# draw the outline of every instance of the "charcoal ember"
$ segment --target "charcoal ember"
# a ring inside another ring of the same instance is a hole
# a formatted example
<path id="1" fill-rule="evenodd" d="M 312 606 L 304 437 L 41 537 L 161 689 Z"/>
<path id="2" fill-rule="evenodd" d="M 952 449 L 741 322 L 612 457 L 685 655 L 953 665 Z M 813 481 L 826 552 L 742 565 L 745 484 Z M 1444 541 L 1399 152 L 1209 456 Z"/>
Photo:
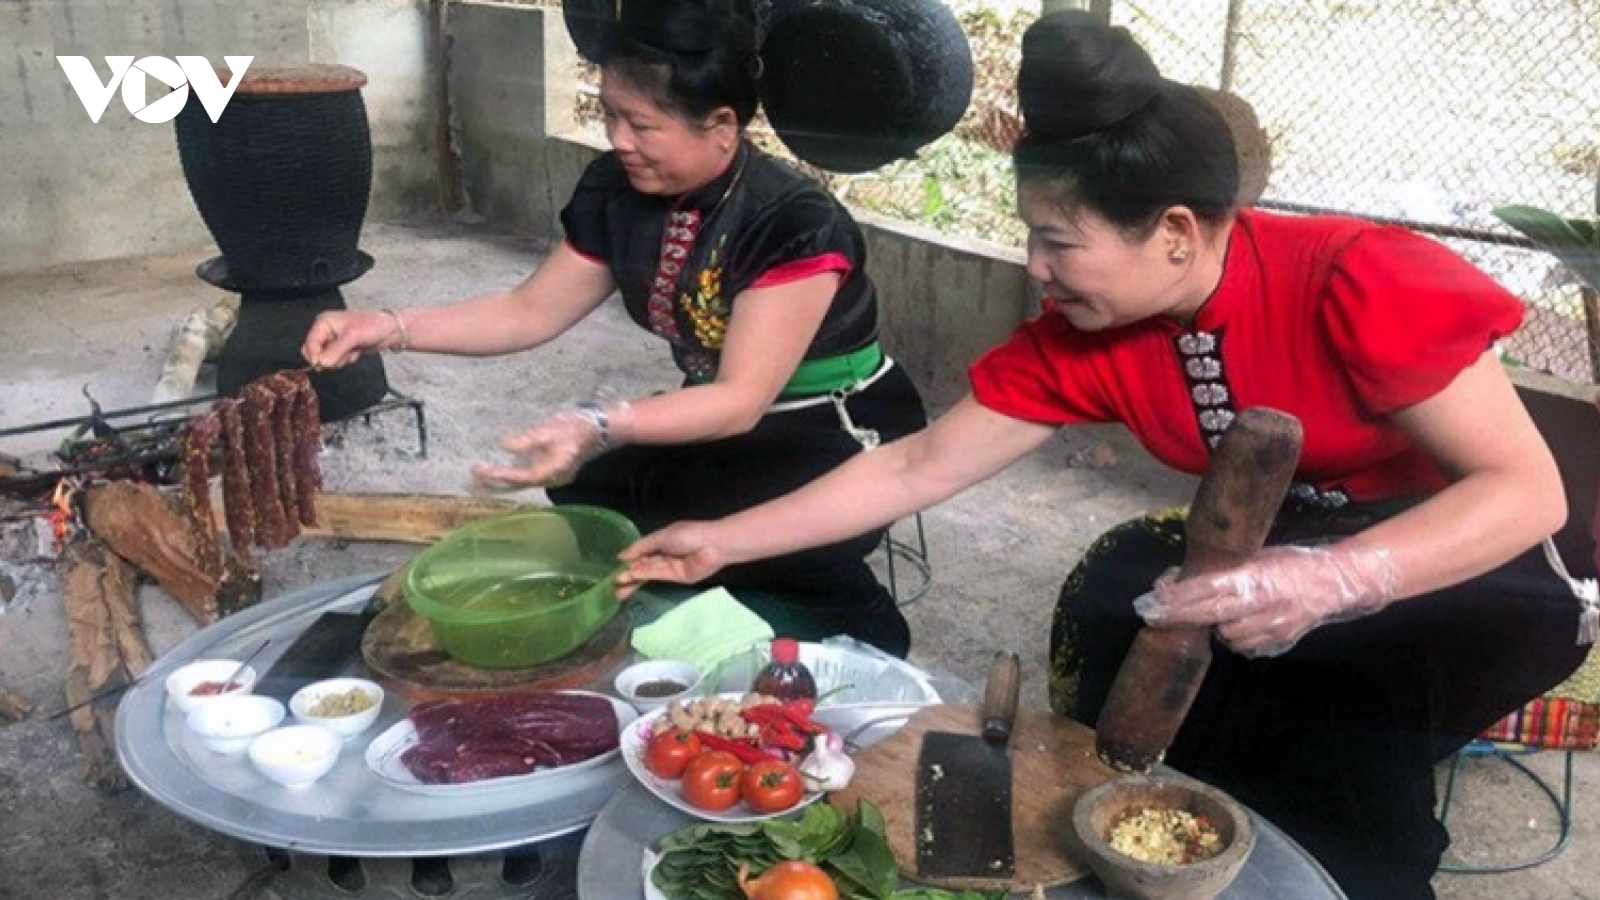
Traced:
<path id="1" fill-rule="evenodd" d="M 529 691 L 479 700 L 448 700 L 420 704 L 408 714 L 418 733 L 418 743 L 401 755 L 401 762 L 424 783 L 459 783 L 573 764 L 615 750 L 621 741 L 613 704 L 600 696 Z"/>
<path id="2" fill-rule="evenodd" d="M 217 401 L 213 408 L 221 423 L 223 493 L 225 517 L 232 548 L 241 558 L 249 559 L 251 545 L 255 542 L 257 514 L 251 492 L 251 476 L 247 458 L 246 441 L 239 400 L 230 398 Z"/>
<path id="3" fill-rule="evenodd" d="M 247 461 L 256 513 L 255 543 L 269 550 L 287 545 L 289 538 L 287 512 L 283 506 L 277 467 L 275 428 L 277 396 L 266 384 L 259 380 L 248 384 L 241 392 L 241 411 Z"/>
<path id="4" fill-rule="evenodd" d="M 222 430 L 221 418 L 214 413 L 206 413 L 193 417 L 188 423 L 181 438 L 180 461 L 183 509 L 195 529 L 200 562 L 205 569 L 221 574 L 224 567 L 221 551 L 217 544 L 217 535 L 210 494 L 211 460 L 213 449 Z"/>
<path id="5" fill-rule="evenodd" d="M 293 464 L 300 525 L 311 527 L 317 525 L 316 498 L 322 487 L 322 477 L 318 458 L 322 441 L 321 418 L 317 396 L 305 370 L 293 370 L 282 374 L 294 384 L 293 407 L 291 418 L 294 438 Z"/>
<path id="6" fill-rule="evenodd" d="M 297 481 L 294 469 L 296 452 L 293 413 L 296 390 L 295 383 L 279 371 L 261 379 L 265 386 L 275 397 L 272 414 L 274 455 L 278 482 L 280 502 L 285 516 L 285 544 L 300 534 L 299 507 L 297 496 Z"/>

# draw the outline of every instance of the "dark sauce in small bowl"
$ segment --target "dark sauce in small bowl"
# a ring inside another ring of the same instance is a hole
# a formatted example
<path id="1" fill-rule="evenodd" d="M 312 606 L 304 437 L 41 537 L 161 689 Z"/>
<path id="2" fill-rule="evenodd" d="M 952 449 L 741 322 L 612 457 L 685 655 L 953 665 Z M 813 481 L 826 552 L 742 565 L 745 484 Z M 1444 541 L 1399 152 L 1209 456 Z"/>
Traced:
<path id="1" fill-rule="evenodd" d="M 648 699 L 672 696 L 686 690 L 687 686 L 679 682 L 667 679 L 659 679 L 653 681 L 645 682 L 638 685 L 633 691 L 635 697 Z"/>

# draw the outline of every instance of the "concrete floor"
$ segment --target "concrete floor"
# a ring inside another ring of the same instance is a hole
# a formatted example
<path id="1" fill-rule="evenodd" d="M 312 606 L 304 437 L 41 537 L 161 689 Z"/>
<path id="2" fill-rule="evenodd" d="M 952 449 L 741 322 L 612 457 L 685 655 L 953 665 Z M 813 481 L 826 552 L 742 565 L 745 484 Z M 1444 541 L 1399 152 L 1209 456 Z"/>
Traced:
<path id="1" fill-rule="evenodd" d="M 1098 532 L 1145 509 L 1188 500 L 1193 481 L 1167 473 L 1113 429 L 1071 433 L 989 482 L 924 515 L 936 576 L 925 596 L 907 608 L 915 639 L 913 662 L 976 680 L 994 650 L 1011 647 L 1023 655 L 1025 705 L 1044 706 L 1043 669 L 1050 611 L 1062 577 Z M 227 897 L 263 866 L 261 851 L 178 819 L 134 790 L 109 798 L 79 782 L 76 744 L 66 721 L 45 722 L 39 717 L 0 730 L 0 899 L 50 897 L 64 900 Z M 492 456 L 495 440 L 558 404 L 608 386 L 626 394 L 671 385 L 675 374 L 654 340 L 631 325 L 614 302 L 557 343 L 516 359 L 470 360 L 415 355 L 386 357 L 392 385 L 427 402 L 432 445 L 428 459 L 417 459 L 401 413 L 342 428 L 342 442 L 324 457 L 330 489 L 348 491 L 462 493 L 468 464 Z M 191 274 L 205 247 L 191 253 L 64 267 L 0 276 L 0 355 L 6 375 L 0 390 L 0 427 L 86 413 L 82 387 L 109 409 L 146 404 L 158 377 L 169 331 L 189 312 L 223 297 Z M 354 307 L 425 305 L 517 282 L 537 262 L 540 247 L 472 226 L 372 226 L 363 243 L 380 265 L 344 291 Z M 1451 818 L 1459 855 L 1477 861 L 1515 856 L 1537 846 L 1555 830 L 1553 813 L 1502 763 L 1468 761 Z M 1600 813 L 1593 802 L 1600 779 L 1600 759 L 1580 753 L 1576 761 L 1578 806 L 1569 849 L 1553 862 L 1527 872 L 1494 876 L 1439 875 L 1435 884 L 1445 900 L 1600 898 L 1591 858 L 1600 848 Z M 47 712 L 61 705 L 66 635 L 54 573 L 39 568 L 35 589 L 0 612 L 0 681 Z M 304 540 L 263 559 L 269 597 L 324 579 L 396 566 L 414 547 Z M 162 653 L 194 629 L 159 588 L 146 586 L 140 595 L 153 650 Z M 0 452 L 29 456 L 45 452 L 59 436 L 0 440 Z M 1529 760 L 1534 769 L 1559 783 L 1560 756 L 1546 753 Z"/>

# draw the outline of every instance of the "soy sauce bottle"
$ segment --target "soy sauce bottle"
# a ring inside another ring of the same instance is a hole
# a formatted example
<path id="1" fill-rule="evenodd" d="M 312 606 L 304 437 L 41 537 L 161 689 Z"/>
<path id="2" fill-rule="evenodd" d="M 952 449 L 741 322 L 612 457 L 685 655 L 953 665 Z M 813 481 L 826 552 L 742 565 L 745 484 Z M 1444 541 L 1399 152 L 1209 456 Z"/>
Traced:
<path id="1" fill-rule="evenodd" d="M 771 661 L 756 674 L 751 690 L 755 693 L 771 696 L 784 701 L 799 699 L 816 700 L 817 690 L 813 675 L 805 665 L 799 661 L 799 643 L 791 638 L 776 638 L 771 642 L 770 653 Z"/>

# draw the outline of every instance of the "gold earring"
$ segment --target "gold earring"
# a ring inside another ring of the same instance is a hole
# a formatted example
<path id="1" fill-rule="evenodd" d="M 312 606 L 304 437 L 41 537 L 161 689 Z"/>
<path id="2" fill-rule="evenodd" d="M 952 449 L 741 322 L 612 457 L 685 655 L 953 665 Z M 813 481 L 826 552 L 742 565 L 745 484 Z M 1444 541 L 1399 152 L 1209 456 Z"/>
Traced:
<path id="1" fill-rule="evenodd" d="M 1181 263 L 1187 260 L 1189 253 L 1188 248 L 1181 247 L 1174 247 L 1169 253 L 1169 260 L 1175 263 Z"/>

